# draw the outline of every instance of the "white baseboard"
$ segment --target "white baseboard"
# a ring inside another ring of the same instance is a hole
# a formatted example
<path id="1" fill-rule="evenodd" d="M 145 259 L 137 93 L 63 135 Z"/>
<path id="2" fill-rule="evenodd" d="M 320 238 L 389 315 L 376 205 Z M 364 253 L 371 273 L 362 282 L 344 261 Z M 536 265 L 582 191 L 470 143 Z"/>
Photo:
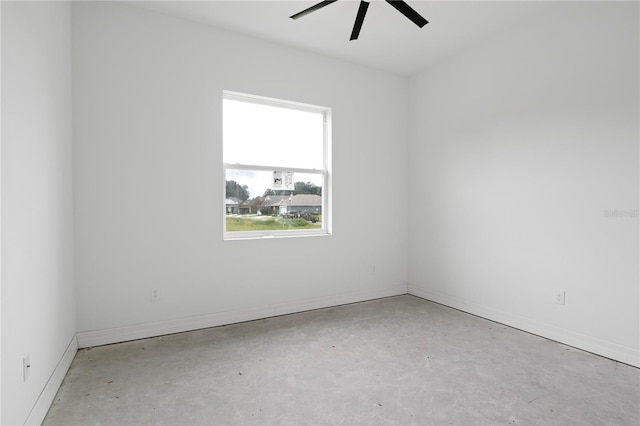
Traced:
<path id="1" fill-rule="evenodd" d="M 592 336 L 586 335 L 520 316 L 490 308 L 464 299 L 434 291 L 418 285 L 408 284 L 408 293 L 447 306 L 534 334 L 627 364 L 640 368 L 640 353 L 638 349 L 611 342 Z"/>
<path id="2" fill-rule="evenodd" d="M 399 295 L 407 294 L 407 284 L 401 284 L 360 292 L 353 292 L 317 298 L 306 299 L 287 303 L 268 305 L 233 311 L 221 312 L 198 316 L 100 330 L 77 333 L 78 347 L 83 348 L 97 346 L 163 335 L 225 325 L 322 308 Z"/>
<path id="3" fill-rule="evenodd" d="M 77 338 L 74 336 L 68 346 L 34 405 L 24 425 L 41 425 L 52 403 L 73 360 L 78 349 Z"/>

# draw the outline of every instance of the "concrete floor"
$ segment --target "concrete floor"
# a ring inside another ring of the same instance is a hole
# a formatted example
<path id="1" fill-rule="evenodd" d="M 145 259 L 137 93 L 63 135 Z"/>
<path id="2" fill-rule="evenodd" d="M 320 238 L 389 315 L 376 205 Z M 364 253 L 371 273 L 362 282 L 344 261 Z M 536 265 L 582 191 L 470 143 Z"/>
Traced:
<path id="1" fill-rule="evenodd" d="M 636 425 L 640 424 L 640 370 L 635 368 L 410 296 L 397 297 L 215 328 L 82 350 L 78 353 L 43 424 L 47 425 L 106 424 L 131 425 L 161 424 L 182 425 L 257 424 L 369 425 L 374 424 L 451 424 Z"/>

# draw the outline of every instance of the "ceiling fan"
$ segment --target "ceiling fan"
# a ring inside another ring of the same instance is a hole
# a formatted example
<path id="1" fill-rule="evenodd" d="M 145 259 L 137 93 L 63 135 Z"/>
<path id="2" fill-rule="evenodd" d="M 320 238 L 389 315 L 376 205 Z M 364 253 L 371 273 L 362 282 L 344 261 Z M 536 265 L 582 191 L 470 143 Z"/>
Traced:
<path id="1" fill-rule="evenodd" d="M 400 0 L 386 0 L 386 2 L 392 6 L 415 24 L 421 28 L 429 22 L 404 1 Z M 361 0 L 352 32 L 350 40 L 356 40 L 358 37 L 369 5 L 368 1 Z M 338 0 L 325 0 L 289 17 L 292 19 L 298 19 L 333 3 Z"/>

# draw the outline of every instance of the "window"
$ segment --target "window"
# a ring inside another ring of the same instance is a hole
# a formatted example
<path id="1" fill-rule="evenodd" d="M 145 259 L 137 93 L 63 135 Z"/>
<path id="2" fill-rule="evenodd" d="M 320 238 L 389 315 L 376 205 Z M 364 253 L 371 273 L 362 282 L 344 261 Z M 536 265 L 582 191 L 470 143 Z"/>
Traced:
<path id="1" fill-rule="evenodd" d="M 321 107 L 224 91 L 223 96 L 223 161 L 225 192 L 224 201 L 224 239 L 330 234 L 330 171 L 329 166 L 330 152 L 330 109 Z"/>

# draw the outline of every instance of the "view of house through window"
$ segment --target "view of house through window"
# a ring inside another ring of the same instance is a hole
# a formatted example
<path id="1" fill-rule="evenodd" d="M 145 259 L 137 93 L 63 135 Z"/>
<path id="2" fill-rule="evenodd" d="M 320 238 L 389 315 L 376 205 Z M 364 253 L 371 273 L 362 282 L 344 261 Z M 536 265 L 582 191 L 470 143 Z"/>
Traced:
<path id="1" fill-rule="evenodd" d="M 229 238 L 328 233 L 329 212 L 328 208 L 329 172 L 328 168 L 329 146 L 329 112 L 327 108 L 234 93 L 224 92 L 223 101 L 223 152 L 225 191 L 225 237 Z"/>

